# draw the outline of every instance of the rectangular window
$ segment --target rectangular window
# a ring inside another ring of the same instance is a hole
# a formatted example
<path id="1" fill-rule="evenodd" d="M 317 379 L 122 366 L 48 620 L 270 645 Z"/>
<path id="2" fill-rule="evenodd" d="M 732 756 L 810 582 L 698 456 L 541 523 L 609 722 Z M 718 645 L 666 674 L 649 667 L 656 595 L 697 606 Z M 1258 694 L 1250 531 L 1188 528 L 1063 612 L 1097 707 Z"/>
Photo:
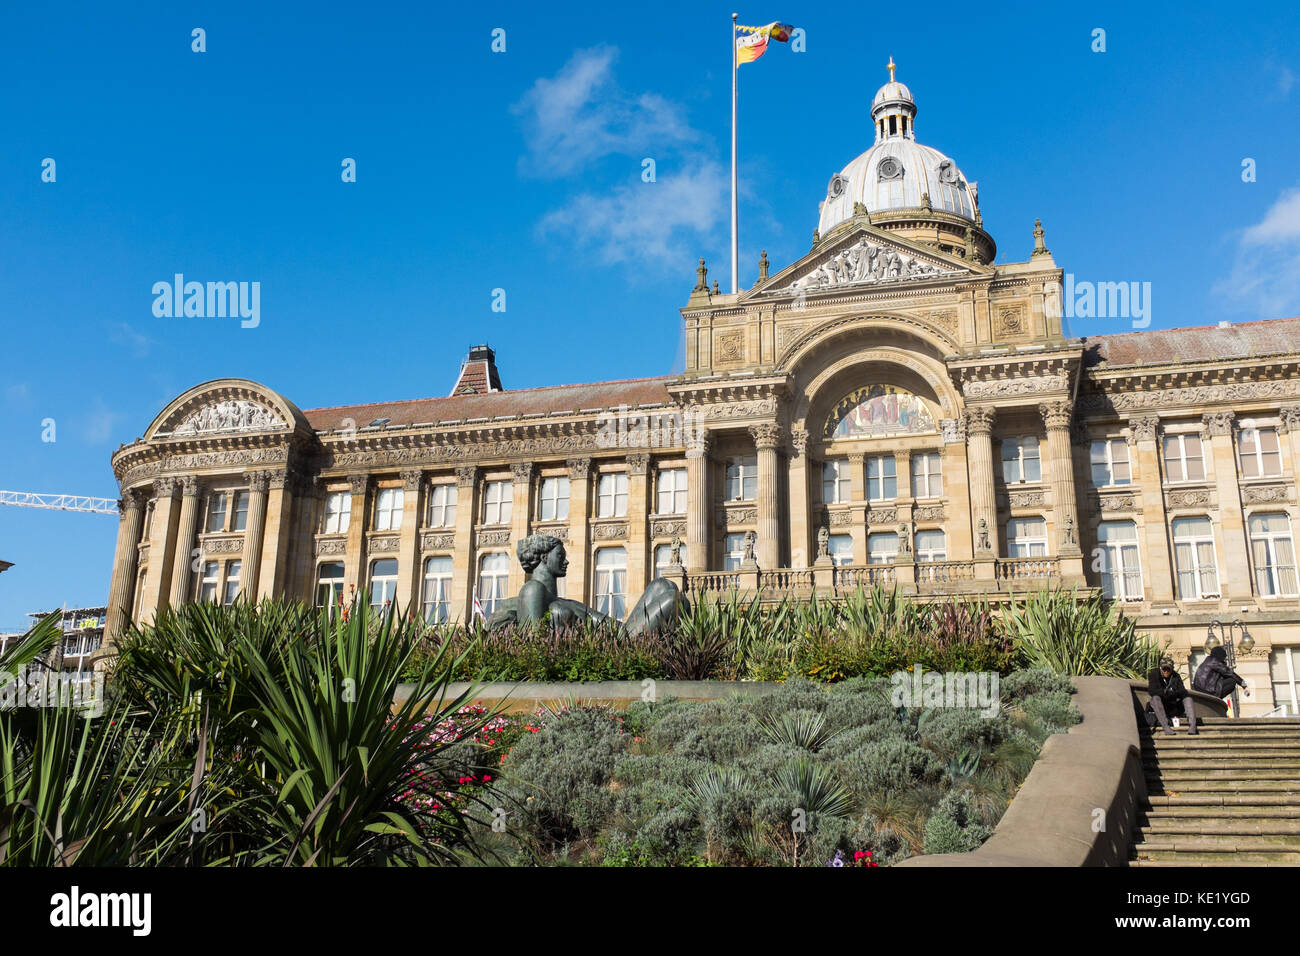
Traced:
<path id="1" fill-rule="evenodd" d="M 395 597 L 398 571 L 398 562 L 394 559 L 381 559 L 373 562 L 371 566 L 370 583 L 370 604 L 373 609 L 381 611 L 387 609 L 392 603 Z"/>
<path id="2" fill-rule="evenodd" d="M 598 479 L 597 498 L 597 518 L 624 517 L 627 513 L 628 493 L 628 475 L 624 473 L 602 474 Z"/>
<path id="3" fill-rule="evenodd" d="M 1286 716 L 1295 717 L 1300 716 L 1300 649 L 1288 646 L 1276 647 L 1270 653 L 1270 670 L 1272 683 L 1274 706 L 1285 708 L 1284 712 Z"/>
<path id="4" fill-rule="evenodd" d="M 223 602 L 226 606 L 233 604 L 239 593 L 242 562 L 235 559 L 227 564 Z"/>
<path id="5" fill-rule="evenodd" d="M 1282 475 L 1278 434 L 1275 428 L 1254 429 L 1243 427 L 1239 434 L 1239 451 L 1241 474 L 1243 478 L 1274 477 Z"/>
<path id="6" fill-rule="evenodd" d="M 452 582 L 453 560 L 450 556 L 435 556 L 426 560 L 424 574 L 423 603 L 424 619 L 430 623 L 445 623 L 449 618 L 450 599 Z"/>
<path id="7" fill-rule="evenodd" d="M 404 490 L 400 488 L 381 488 L 376 497 L 375 531 L 392 531 L 400 529 L 404 505 Z"/>
<path id="8" fill-rule="evenodd" d="M 938 562 L 946 560 L 946 544 L 945 533 L 941 530 L 916 531 L 914 549 L 916 562 Z"/>
<path id="9" fill-rule="evenodd" d="M 488 524 L 510 524 L 512 516 L 512 482 L 501 480 L 487 482 L 484 487 L 484 506 L 483 523 Z"/>
<path id="10" fill-rule="evenodd" d="M 1141 601 L 1143 597 L 1141 571 L 1136 524 L 1130 520 L 1099 523 L 1098 530 L 1100 572 L 1104 597 L 1126 601 Z"/>
<path id="11" fill-rule="evenodd" d="M 455 526 L 458 497 L 458 489 L 456 485 L 444 484 L 433 486 L 430 490 L 430 505 L 428 525 L 434 528 L 447 528 Z"/>
<path id="12" fill-rule="evenodd" d="M 567 520 L 569 516 L 570 488 L 570 479 L 566 476 L 542 478 L 539 492 L 539 521 L 556 521 Z"/>
<path id="13" fill-rule="evenodd" d="M 1131 485 L 1131 472 L 1128 445 L 1124 439 L 1110 439 L 1091 442 L 1090 453 L 1091 472 L 1093 485 L 1099 488 Z"/>
<path id="14" fill-rule="evenodd" d="M 851 535 L 830 535 L 827 540 L 828 552 L 834 566 L 844 566 L 853 564 L 853 547 Z"/>
<path id="15" fill-rule="evenodd" d="M 1046 521 L 1041 517 L 1026 517 L 1012 519 L 1007 522 L 1007 554 L 1009 558 L 1043 557 L 1047 555 Z"/>
<path id="16" fill-rule="evenodd" d="M 249 503 L 249 493 L 245 491 L 241 491 L 234 494 L 234 506 L 232 518 L 232 531 L 244 531 L 246 527 L 247 515 Z"/>
<path id="17" fill-rule="evenodd" d="M 509 556 L 501 551 L 482 555 L 479 566 L 479 579 L 477 595 L 481 609 L 486 616 L 490 616 L 508 596 Z"/>
<path id="18" fill-rule="evenodd" d="M 657 514 L 685 514 L 687 510 L 687 469 L 662 469 L 658 472 L 657 495 Z"/>
<path id="19" fill-rule="evenodd" d="M 671 565 L 671 545 L 664 544 L 655 548 L 655 577 L 662 577 Z M 680 563 L 683 568 L 687 566 L 687 546 L 683 543 L 679 549 Z"/>
<path id="20" fill-rule="evenodd" d="M 830 459 L 823 464 L 823 503 L 828 504 L 848 503 L 851 499 L 850 466 L 848 459 Z"/>
<path id="21" fill-rule="evenodd" d="M 1041 465 L 1039 439 L 1035 436 L 1014 437 L 1001 440 L 1001 451 L 1004 482 L 1010 484 L 1041 481 Z"/>
<path id="22" fill-rule="evenodd" d="M 597 610 L 618 619 L 623 618 L 626 612 L 627 580 L 627 564 L 626 549 L 619 547 L 598 549 L 595 556 L 595 585 L 594 596 Z"/>
<path id="23" fill-rule="evenodd" d="M 1206 477 L 1200 436 L 1192 434 L 1176 434 L 1164 436 L 1163 447 L 1165 464 L 1166 480 L 1170 482 L 1203 481 Z"/>
<path id="24" fill-rule="evenodd" d="M 739 571 L 744 558 L 744 533 L 732 533 L 726 535 L 724 541 L 724 571 Z"/>
<path id="25" fill-rule="evenodd" d="M 203 602 L 213 603 L 217 601 L 219 582 L 219 566 L 217 562 L 205 562 L 203 566 L 202 575 L 200 582 L 199 599 Z"/>
<path id="26" fill-rule="evenodd" d="M 867 468 L 867 491 L 869 500 L 874 501 L 894 500 L 897 496 L 896 462 L 893 455 L 868 457 L 866 462 Z"/>
<path id="27" fill-rule="evenodd" d="M 897 558 L 899 539 L 897 534 L 893 532 L 876 532 L 867 535 L 867 552 L 868 564 L 885 564 L 894 563 Z"/>
<path id="28" fill-rule="evenodd" d="M 226 504 L 226 494 L 214 492 L 210 495 L 206 531 L 211 532 L 221 532 L 225 530 Z"/>
<path id="29" fill-rule="evenodd" d="M 757 456 L 739 456 L 731 459 L 727 464 L 725 485 L 726 501 L 746 501 L 755 500 L 757 484 Z"/>
<path id="30" fill-rule="evenodd" d="M 351 497 L 351 492 L 334 492 L 327 495 L 324 529 L 324 533 L 346 533 L 350 527 Z"/>
<path id="31" fill-rule="evenodd" d="M 1260 596 L 1296 596 L 1298 592 L 1295 554 L 1289 518 L 1285 512 L 1251 515 L 1248 522 L 1257 591 Z"/>
<path id="32" fill-rule="evenodd" d="M 345 565 L 341 562 L 330 562 L 319 565 L 316 590 L 316 607 L 334 609 L 340 607 L 343 601 Z"/>
<path id="33" fill-rule="evenodd" d="M 1197 600 L 1220 596 L 1215 557 L 1215 547 L 1211 520 L 1207 517 L 1176 518 L 1172 523 L 1175 562 L 1180 597 L 1184 600 Z"/>
<path id="34" fill-rule="evenodd" d="M 937 498 L 942 496 L 941 457 L 939 453 L 922 453 L 912 455 L 911 462 L 912 496 L 916 498 Z"/>

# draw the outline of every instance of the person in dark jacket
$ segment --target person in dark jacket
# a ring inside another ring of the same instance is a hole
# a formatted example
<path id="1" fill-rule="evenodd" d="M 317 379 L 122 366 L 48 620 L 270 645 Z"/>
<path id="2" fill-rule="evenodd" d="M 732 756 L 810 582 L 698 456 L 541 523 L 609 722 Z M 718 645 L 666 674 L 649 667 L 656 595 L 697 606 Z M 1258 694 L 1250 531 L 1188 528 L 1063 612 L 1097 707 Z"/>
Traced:
<path id="1" fill-rule="evenodd" d="M 1150 694 L 1148 709 L 1152 711 L 1166 734 L 1174 733 L 1169 721 L 1168 712 L 1182 710 L 1187 718 L 1189 726 L 1189 736 L 1198 734 L 1193 698 L 1185 688 L 1179 675 L 1175 672 L 1173 659 L 1166 657 L 1161 659 L 1159 667 L 1148 674 L 1148 687 Z"/>
<path id="2" fill-rule="evenodd" d="M 1227 664 L 1225 647 L 1217 646 L 1210 651 L 1208 656 L 1197 669 L 1193 679 L 1193 688 L 1218 698 L 1227 698 L 1236 686 L 1241 686 L 1248 697 L 1249 693 L 1246 682 Z"/>

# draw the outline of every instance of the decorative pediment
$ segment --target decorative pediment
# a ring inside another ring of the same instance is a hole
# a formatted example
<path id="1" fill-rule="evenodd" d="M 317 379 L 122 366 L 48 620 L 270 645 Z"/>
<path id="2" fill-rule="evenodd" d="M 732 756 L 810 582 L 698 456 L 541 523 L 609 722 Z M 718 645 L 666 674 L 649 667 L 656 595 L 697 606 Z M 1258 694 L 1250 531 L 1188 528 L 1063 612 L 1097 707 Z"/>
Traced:
<path id="1" fill-rule="evenodd" d="M 284 421 L 269 408 L 255 401 L 244 399 L 227 399 L 203 405 L 183 419 L 171 432 L 172 436 L 204 435 L 218 433 L 234 433 L 273 430 L 288 427 L 288 423 Z"/>
<path id="2" fill-rule="evenodd" d="M 877 231 L 863 228 L 854 231 L 823 249 L 818 250 L 779 273 L 751 294 L 761 296 L 809 294 L 966 276 L 987 271 L 914 243 L 887 236 Z"/>

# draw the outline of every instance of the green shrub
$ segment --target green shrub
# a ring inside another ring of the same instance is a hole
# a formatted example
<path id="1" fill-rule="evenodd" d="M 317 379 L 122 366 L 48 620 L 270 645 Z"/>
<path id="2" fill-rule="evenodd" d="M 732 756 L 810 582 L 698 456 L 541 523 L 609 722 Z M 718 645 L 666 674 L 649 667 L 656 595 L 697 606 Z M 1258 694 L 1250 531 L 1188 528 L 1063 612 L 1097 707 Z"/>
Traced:
<path id="1" fill-rule="evenodd" d="M 925 825 L 924 852 L 928 854 L 971 852 L 979 847 L 992 833 L 994 829 L 979 821 L 975 812 L 971 792 L 964 790 L 950 792 L 941 799 L 938 806 Z"/>
<path id="2" fill-rule="evenodd" d="M 1158 662 L 1163 650 L 1154 640 L 1136 635 L 1136 621 L 1125 615 L 1117 604 L 1095 593 L 1080 601 L 1074 592 L 1043 589 L 1029 594 L 1025 599 L 1012 601 L 1004 616 L 1007 633 L 1014 641 L 1021 667 L 1043 667 L 1063 675 L 1098 675 L 1132 679 L 1144 677 Z"/>

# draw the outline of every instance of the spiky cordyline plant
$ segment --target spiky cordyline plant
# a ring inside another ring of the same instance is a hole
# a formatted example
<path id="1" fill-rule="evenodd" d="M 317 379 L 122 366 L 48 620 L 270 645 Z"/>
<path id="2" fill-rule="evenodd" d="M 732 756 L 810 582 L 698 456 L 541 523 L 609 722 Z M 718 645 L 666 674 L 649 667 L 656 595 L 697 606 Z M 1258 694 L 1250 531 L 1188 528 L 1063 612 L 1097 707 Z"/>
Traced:
<path id="1" fill-rule="evenodd" d="M 1024 666 L 1048 668 L 1059 674 L 1074 676 L 1094 675 L 1134 679 L 1144 677 L 1158 662 L 1163 650 L 1153 640 L 1136 635 L 1136 622 L 1098 592 L 1080 600 L 1074 591 L 1044 589 L 1029 593 L 1022 601 L 1013 598 L 1004 615 L 1007 632 L 1013 639 Z"/>

